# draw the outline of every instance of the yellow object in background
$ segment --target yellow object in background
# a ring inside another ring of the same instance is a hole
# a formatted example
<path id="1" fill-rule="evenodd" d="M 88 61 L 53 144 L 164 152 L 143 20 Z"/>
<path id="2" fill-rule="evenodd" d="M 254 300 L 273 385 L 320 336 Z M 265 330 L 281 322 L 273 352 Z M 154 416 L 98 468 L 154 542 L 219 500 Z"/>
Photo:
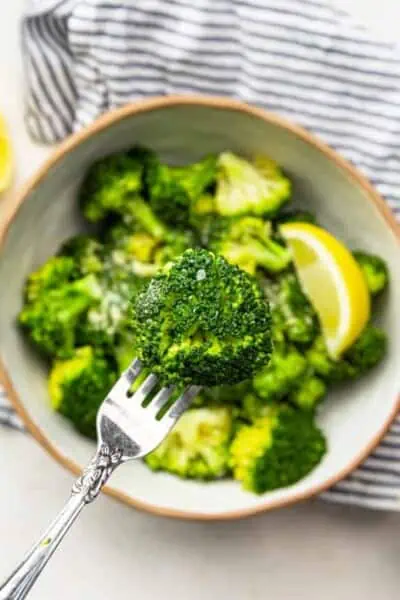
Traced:
<path id="1" fill-rule="evenodd" d="M 282 225 L 280 231 L 291 250 L 296 270 L 303 289 L 318 314 L 327 348 L 332 358 L 338 358 L 357 339 L 370 317 L 370 297 L 363 275 L 356 261 L 349 250 L 331 234 L 318 226 L 298 222 Z"/>
<path id="2" fill-rule="evenodd" d="M 10 141 L 7 130 L 5 122 L 2 116 L 0 114 L 0 193 L 5 191 L 9 186 L 11 182 L 12 177 L 13 163 L 12 151 Z"/>

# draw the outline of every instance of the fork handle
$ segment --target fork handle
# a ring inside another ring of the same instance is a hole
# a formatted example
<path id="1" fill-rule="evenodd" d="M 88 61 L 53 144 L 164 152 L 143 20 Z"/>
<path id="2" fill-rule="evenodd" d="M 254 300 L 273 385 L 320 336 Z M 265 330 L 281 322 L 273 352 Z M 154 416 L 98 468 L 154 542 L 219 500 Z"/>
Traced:
<path id="1" fill-rule="evenodd" d="M 114 470 L 121 462 L 122 453 L 118 450 L 111 450 L 107 445 L 101 444 L 92 460 L 73 486 L 71 496 L 62 510 L 40 539 L 29 552 L 0 588 L 0 600 L 23 600 L 29 592 L 52 555 L 86 504 L 94 501 Z"/>

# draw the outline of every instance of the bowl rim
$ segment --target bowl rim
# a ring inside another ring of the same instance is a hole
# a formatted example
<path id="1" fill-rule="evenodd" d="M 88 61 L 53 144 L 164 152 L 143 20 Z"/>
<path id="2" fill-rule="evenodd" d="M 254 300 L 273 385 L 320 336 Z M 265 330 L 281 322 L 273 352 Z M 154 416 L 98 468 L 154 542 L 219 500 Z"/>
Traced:
<path id="1" fill-rule="evenodd" d="M 89 138 L 113 124 L 135 115 L 170 107 L 189 106 L 201 106 L 226 111 L 239 112 L 285 129 L 324 154 L 329 160 L 334 162 L 355 183 L 363 189 L 369 201 L 374 204 L 390 229 L 400 244 L 400 226 L 387 204 L 370 183 L 356 168 L 324 142 L 300 126 L 278 115 L 240 101 L 226 97 L 195 95 L 172 95 L 151 97 L 130 103 L 120 108 L 109 111 L 81 130 L 71 135 L 58 145 L 50 155 L 14 196 L 5 220 L 0 227 L 0 253 L 3 248 L 8 230 L 18 213 L 23 203 L 34 189 L 41 184 L 50 169 L 58 163 L 67 154 Z M 313 497 L 326 490 L 344 478 L 357 467 L 370 454 L 383 438 L 400 410 L 400 394 L 395 401 L 393 409 L 377 433 L 359 454 L 337 473 L 325 481 L 291 497 L 268 501 L 252 507 L 211 513 L 163 507 L 135 499 L 123 492 L 108 486 L 104 487 L 104 492 L 124 503 L 133 507 L 156 515 L 188 520 L 199 520 L 203 521 L 240 519 L 278 508 L 282 508 Z M 28 411 L 14 389 L 11 379 L 0 359 L 0 379 L 13 406 L 28 430 L 47 452 L 63 466 L 76 475 L 80 474 L 82 468 L 56 448 L 39 426 L 31 418 Z"/>

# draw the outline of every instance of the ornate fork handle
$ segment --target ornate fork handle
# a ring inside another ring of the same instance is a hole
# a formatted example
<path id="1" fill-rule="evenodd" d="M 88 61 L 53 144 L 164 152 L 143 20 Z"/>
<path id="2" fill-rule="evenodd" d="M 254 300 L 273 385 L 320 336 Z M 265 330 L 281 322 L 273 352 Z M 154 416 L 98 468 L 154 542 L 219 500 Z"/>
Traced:
<path id="1" fill-rule="evenodd" d="M 66 505 L 38 542 L 30 551 L 19 565 L 0 588 L 0 600 L 21 600 L 26 597 L 39 575 L 85 505 L 94 501 L 116 467 L 122 463 L 122 452 L 117 449 L 112 449 L 103 443 L 98 449 L 95 455 L 83 473 L 73 485 L 71 495 Z"/>

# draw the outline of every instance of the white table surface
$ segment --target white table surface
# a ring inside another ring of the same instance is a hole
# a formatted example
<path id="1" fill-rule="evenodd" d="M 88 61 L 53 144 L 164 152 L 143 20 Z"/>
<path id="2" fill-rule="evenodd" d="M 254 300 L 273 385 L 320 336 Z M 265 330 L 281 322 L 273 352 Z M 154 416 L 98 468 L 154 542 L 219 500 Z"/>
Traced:
<path id="1" fill-rule="evenodd" d="M 63 600 L 68 598 L 91 600 L 158 600 L 162 598 L 180 600 L 203 600 L 208 597 L 224 600 L 395 600 L 400 597 L 400 514 L 381 513 L 327 504 L 319 500 L 240 522 L 209 524 L 173 521 L 142 514 L 103 497 L 84 513 L 31 594 L 32 600 Z M 63 470 L 28 436 L 0 428 L 0 581 L 65 501 L 71 482 L 71 476 Z M 23 0 L 2 0 L 0 11 L 0 109 L 8 120 L 14 144 L 18 167 L 15 188 L 38 166 L 50 150 L 32 145 L 24 129 L 22 105 L 23 79 L 19 54 L 19 20 L 23 4 Z M 387 39 L 396 41 L 400 11 L 398 0 L 335 0 L 374 28 Z M 0 201 L 0 217 L 8 210 L 12 201 L 12 192 Z"/>

